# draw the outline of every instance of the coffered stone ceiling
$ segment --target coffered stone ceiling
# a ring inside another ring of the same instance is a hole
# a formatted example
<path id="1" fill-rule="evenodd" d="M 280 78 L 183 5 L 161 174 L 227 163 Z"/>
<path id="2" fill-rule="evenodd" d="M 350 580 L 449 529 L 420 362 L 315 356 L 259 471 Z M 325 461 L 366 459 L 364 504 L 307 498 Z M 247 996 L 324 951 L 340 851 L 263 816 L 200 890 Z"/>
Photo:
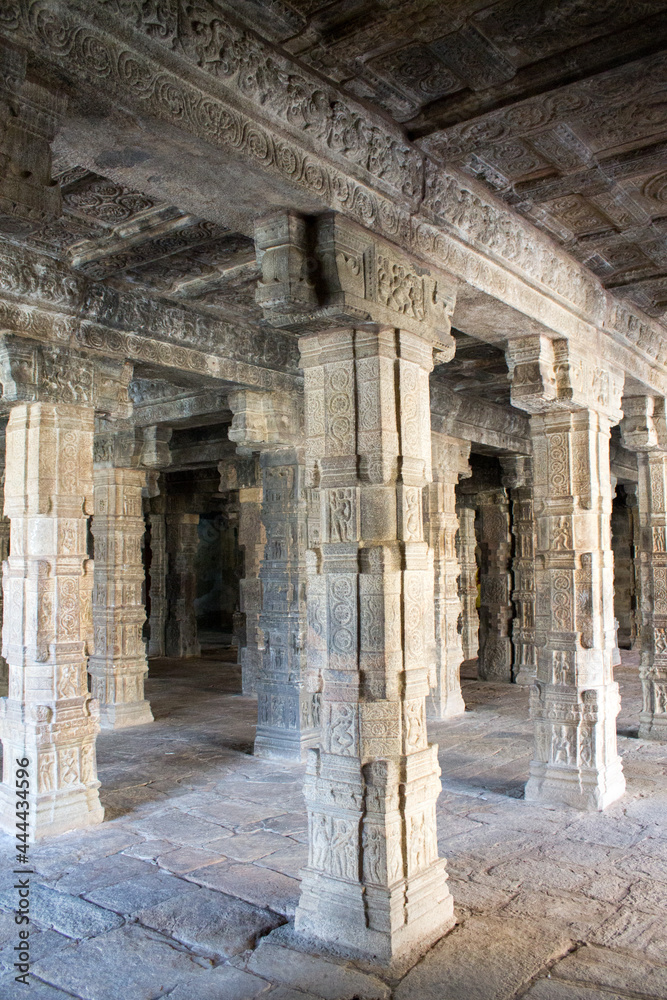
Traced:
<path id="1" fill-rule="evenodd" d="M 660 0 L 453 0 L 238 0 L 222 4 L 313 68 L 402 123 L 409 137 L 438 159 L 480 179 L 555 239 L 620 295 L 628 297 L 651 316 L 664 318 L 667 313 L 667 57 L 667 2 Z"/>

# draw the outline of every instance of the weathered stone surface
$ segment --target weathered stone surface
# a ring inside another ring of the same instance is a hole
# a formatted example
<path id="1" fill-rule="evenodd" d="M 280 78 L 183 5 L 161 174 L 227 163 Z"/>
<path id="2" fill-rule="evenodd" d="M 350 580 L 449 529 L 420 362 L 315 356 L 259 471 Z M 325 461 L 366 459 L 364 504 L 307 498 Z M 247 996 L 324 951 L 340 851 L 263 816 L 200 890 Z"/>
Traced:
<path id="1" fill-rule="evenodd" d="M 635 993 L 664 1000 L 667 995 L 667 963 L 651 964 L 644 958 L 639 959 L 625 951 L 617 951 L 607 948 L 590 946 L 577 949 L 573 955 L 568 956 L 557 964 L 551 973 L 559 979 L 566 980 L 568 985 L 572 983 L 580 983 L 609 990 L 617 989 L 624 992 Z"/>
<path id="2" fill-rule="evenodd" d="M 70 938 L 82 938 L 93 937 L 120 926 L 123 922 L 119 916 L 79 898 L 47 887 L 31 883 L 31 917 L 37 924 L 54 930 Z M 15 902 L 15 893 L 10 890 L 0 895 L 0 905 L 13 909 Z"/>
<path id="3" fill-rule="evenodd" d="M 257 939 L 281 923 L 282 919 L 275 914 L 220 892 L 213 892 L 207 889 L 201 889 L 193 893 L 170 899 L 137 913 L 139 922 L 174 938 L 202 953 L 214 957 L 228 958 L 256 945 Z"/>
<path id="4" fill-rule="evenodd" d="M 137 925 L 129 925 L 120 928 L 102 938 L 71 945 L 68 949 L 35 964 L 33 971 L 35 975 L 85 1000 L 117 1000 L 120 995 L 126 1000 L 145 1000 L 171 990 L 179 983 L 205 973 L 210 964 L 176 948 L 172 942 Z"/>
<path id="5" fill-rule="evenodd" d="M 163 872 L 153 870 L 147 874 L 127 879 L 106 887 L 84 892 L 85 898 L 103 907 L 122 914 L 133 914 L 137 911 L 155 906 L 173 897 L 191 893 L 195 888 L 192 884 Z"/>
<path id="6" fill-rule="evenodd" d="M 187 878 L 201 885 L 210 887 L 237 897 L 259 907 L 267 906 L 272 910 L 287 917 L 294 916 L 300 890 L 300 884 L 298 880 L 279 873 L 253 866 L 224 862 L 218 865 L 213 865 L 188 873 Z"/>
<path id="7" fill-rule="evenodd" d="M 391 993 L 388 986 L 375 977 L 348 966 L 274 944 L 269 939 L 260 943 L 248 962 L 248 969 L 257 974 L 291 987 L 305 991 L 316 989 L 317 995 L 329 1000 L 389 1000 Z"/>
<path id="8" fill-rule="evenodd" d="M 270 983 L 263 979 L 238 969 L 227 966 L 219 966 L 214 969 L 199 976 L 195 979 L 181 983 L 168 995 L 174 1000 L 192 1000 L 194 995 L 199 1000 L 250 1000 L 270 989 Z M 275 993 L 270 994 L 275 997 Z"/>
<path id="9" fill-rule="evenodd" d="M 566 953 L 571 945 L 569 938 L 547 923 L 536 924 L 531 921 L 514 921 L 510 927 L 501 916 L 491 917 L 473 917 L 435 946 L 419 965 L 406 975 L 394 992 L 395 1000 L 404 1000 L 418 996 L 427 1000 L 509 1000 L 548 962 Z M 540 944 L 535 947 L 536 937 Z"/>

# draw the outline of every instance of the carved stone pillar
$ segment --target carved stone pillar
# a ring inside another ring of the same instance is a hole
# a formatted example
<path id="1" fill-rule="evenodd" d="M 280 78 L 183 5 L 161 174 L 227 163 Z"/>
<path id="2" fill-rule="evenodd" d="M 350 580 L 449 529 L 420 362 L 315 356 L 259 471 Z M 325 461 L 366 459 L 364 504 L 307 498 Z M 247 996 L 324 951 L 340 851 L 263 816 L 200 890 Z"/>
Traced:
<path id="1" fill-rule="evenodd" d="M 550 341 L 545 337 L 528 337 L 509 342 L 508 361 L 512 378 L 512 403 L 530 412 L 533 447 L 534 501 L 537 541 L 535 558 L 537 675 L 531 694 L 531 713 L 535 723 L 536 743 L 525 799 L 566 805 L 599 810 L 623 795 L 625 784 L 616 745 L 616 719 L 620 702 L 612 668 L 615 652 L 613 597 L 613 561 L 610 535 L 611 489 L 609 457 L 610 424 L 619 421 L 623 377 L 619 371 L 598 367 L 594 357 L 578 356 L 565 340 Z"/>
<path id="2" fill-rule="evenodd" d="M 475 529 L 476 512 L 474 508 L 458 503 L 456 508 L 459 526 L 456 541 L 457 558 L 460 566 L 459 593 L 461 604 L 461 635 L 463 660 L 475 659 L 478 655 L 479 637 L 479 615 L 477 609 L 477 583 L 478 569 L 476 555 L 477 543 Z"/>
<path id="3" fill-rule="evenodd" d="M 3 565 L 9 554 L 10 526 L 10 520 L 2 515 L 0 518 L 0 561 Z M 8 666 L 4 658 L 0 655 L 0 695 L 6 695 L 8 690 L 9 672 Z M 3 619 L 3 605 L 2 588 L 0 588 L 0 624 Z"/>
<path id="4" fill-rule="evenodd" d="M 238 534 L 238 544 L 243 554 L 243 575 L 239 582 L 239 596 L 240 620 L 234 629 L 239 641 L 239 660 L 242 671 L 242 690 L 244 694 L 251 695 L 257 693 L 257 679 L 260 673 L 263 651 L 263 640 L 260 628 L 260 616 L 262 608 L 262 584 L 260 578 L 260 567 L 266 541 L 266 535 L 261 516 L 262 510 L 262 483 L 258 456 L 252 453 L 248 456 L 235 455 L 233 461 L 227 460 L 219 463 L 218 467 L 221 477 L 220 491 L 232 489 L 238 492 L 239 513 Z"/>
<path id="5" fill-rule="evenodd" d="M 146 516 L 146 520 L 150 534 L 150 544 L 149 591 L 150 611 L 148 621 L 148 657 L 162 657 L 166 655 L 167 594 L 166 586 L 167 564 L 166 537 L 166 520 L 165 515 L 166 497 L 160 496 L 149 499 L 149 511 Z"/>
<path id="6" fill-rule="evenodd" d="M 465 707 L 460 685 L 460 665 L 464 656 L 458 625 L 462 607 L 458 587 L 460 570 L 456 548 L 456 538 L 458 527 L 455 488 L 460 476 L 470 476 L 468 461 L 471 443 L 432 432 L 432 455 L 433 481 L 426 487 L 427 505 L 427 536 L 434 563 L 435 669 L 435 683 L 426 700 L 427 715 L 431 718 L 447 719 L 463 714 Z"/>
<path id="7" fill-rule="evenodd" d="M 13 406 L 7 430 L 7 459 L 5 485 L 5 512 L 11 520 L 11 553 L 4 567 L 4 598 L 3 653 L 9 666 L 9 697 L 2 700 L 0 727 L 4 759 L 3 783 L 0 787 L 0 823 L 7 832 L 15 832 L 14 773 L 16 759 L 26 757 L 30 760 L 29 827 L 33 839 L 100 822 L 104 815 L 99 801 L 94 742 L 99 729 L 98 706 L 88 693 L 86 669 L 87 613 L 90 593 L 85 581 L 87 517 L 93 510 L 93 450 L 94 408 L 89 406 L 37 402 Z"/>
<path id="8" fill-rule="evenodd" d="M 3 745 L 4 771 L 0 794 L 0 825 L 15 834 L 14 761 L 28 756 L 30 776 L 28 820 L 31 840 L 100 822 L 104 814 L 99 801 L 94 742 L 99 728 L 99 705 L 88 693 L 86 663 L 92 642 L 92 602 L 93 572 L 87 544 L 88 517 L 93 511 L 93 441 L 95 412 L 115 417 L 127 417 L 131 411 L 126 390 L 133 370 L 128 364 L 84 357 L 71 350 L 46 346 L 5 335 L 0 339 L 0 378 L 4 399 L 12 404 L 6 437 L 5 513 L 10 519 L 10 554 L 4 566 L 4 595 L 3 652 L 9 667 L 9 697 L 0 701 L 0 735 Z"/>
<path id="9" fill-rule="evenodd" d="M 166 582 L 167 614 L 165 629 L 165 652 L 168 657 L 188 658 L 200 655 L 200 648 L 197 636 L 197 626 L 194 602 L 196 598 L 196 578 L 194 561 L 199 541 L 198 531 L 199 514 L 168 512 L 166 518 L 166 536 L 167 572 Z"/>
<path id="10" fill-rule="evenodd" d="M 529 456 L 504 456 L 500 459 L 503 472 L 503 484 L 510 489 L 512 534 L 514 538 L 514 553 L 512 561 L 512 574 L 514 587 L 511 595 L 515 610 L 512 626 L 513 666 L 513 680 L 519 685 L 532 685 L 536 676 L 537 660 L 535 641 L 535 529 L 532 482 L 532 461 Z"/>
<path id="11" fill-rule="evenodd" d="M 513 651 L 511 638 L 513 609 L 511 601 L 512 586 L 511 563 L 510 504 L 505 488 L 482 490 L 477 496 L 478 514 L 480 521 L 480 542 L 481 552 L 478 674 L 481 679 L 492 681 L 510 682 L 512 678 Z"/>
<path id="12" fill-rule="evenodd" d="M 93 604 L 94 652 L 89 661 L 88 669 L 92 679 L 92 694 L 100 703 L 101 727 L 115 729 L 154 721 L 149 704 L 144 698 L 144 682 L 148 669 L 142 631 L 146 615 L 141 593 L 144 579 L 142 552 L 145 526 L 142 509 L 142 490 L 146 482 L 146 471 L 130 468 L 96 467 L 94 471 L 95 512 L 92 527 L 95 545 L 95 558 Z"/>
<path id="13" fill-rule="evenodd" d="M 625 483 L 626 501 L 630 516 L 632 544 L 631 548 L 632 570 L 632 580 L 630 638 L 630 649 L 641 649 L 641 548 L 640 544 L 641 530 L 639 512 L 638 483 Z"/>
<path id="14" fill-rule="evenodd" d="M 639 733 L 641 739 L 667 740 L 667 421 L 664 398 L 632 397 L 624 400 L 624 417 L 621 427 L 625 447 L 638 452 L 639 481 L 638 486 L 639 516 L 639 593 L 641 620 L 641 647 L 640 668 L 643 696 Z"/>
<path id="15" fill-rule="evenodd" d="M 436 747 L 427 743 L 425 701 L 428 690 L 428 653 L 433 643 L 433 567 L 425 537 L 422 508 L 424 489 L 431 479 L 430 416 L 428 374 L 432 366 L 432 345 L 421 337 L 396 329 L 345 330 L 303 337 L 300 342 L 306 381 L 306 413 L 310 473 L 321 502 L 321 541 L 315 554 L 318 572 L 308 591 L 309 639 L 322 646 L 322 749 L 310 752 L 305 789 L 309 817 L 310 851 L 296 917 L 296 931 L 348 951 L 388 962 L 424 951 L 453 924 L 453 910 L 442 859 L 437 856 L 435 805 L 440 789 Z"/>
<path id="16" fill-rule="evenodd" d="M 229 437 L 236 442 L 242 455 L 258 451 L 262 487 L 239 491 L 246 494 L 241 507 L 261 503 L 261 509 L 248 506 L 246 513 L 246 538 L 254 548 L 246 551 L 247 596 L 253 598 L 254 618 L 250 617 L 250 629 L 257 630 L 256 648 L 259 656 L 254 685 L 258 696 L 258 722 L 255 741 L 255 754 L 264 757 L 300 760 L 319 739 L 317 697 L 307 686 L 306 619 L 306 577 L 307 503 L 304 485 L 303 420 L 300 400 L 278 393 L 265 394 L 242 391 L 230 395 L 230 407 L 235 415 Z M 256 565 L 252 560 L 261 554 L 257 582 L 250 576 Z"/>

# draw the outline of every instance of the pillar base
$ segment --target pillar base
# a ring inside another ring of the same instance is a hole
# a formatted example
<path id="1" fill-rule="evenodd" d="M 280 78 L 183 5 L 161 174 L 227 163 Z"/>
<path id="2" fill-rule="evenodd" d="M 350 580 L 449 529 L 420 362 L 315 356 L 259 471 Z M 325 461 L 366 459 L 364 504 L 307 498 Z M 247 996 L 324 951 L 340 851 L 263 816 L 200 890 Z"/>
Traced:
<path id="1" fill-rule="evenodd" d="M 308 750 L 319 745 L 320 737 L 320 729 L 306 731 L 301 733 L 277 728 L 265 728 L 258 725 L 254 745 L 254 755 L 262 758 L 297 761 L 306 761 Z"/>
<path id="2" fill-rule="evenodd" d="M 619 757 L 608 766 L 600 769 L 587 769 L 561 766 L 532 761 L 530 767 L 530 776 L 525 788 L 525 800 L 537 803 L 564 806 L 590 811 L 601 811 L 624 795 L 626 787 L 621 761 Z"/>
<path id="3" fill-rule="evenodd" d="M 148 700 L 143 701 L 111 704 L 100 704 L 100 727 L 105 730 L 112 730 L 152 723 L 154 719 Z"/>
<path id="4" fill-rule="evenodd" d="M 32 842 L 101 823 L 104 817 L 104 809 L 100 803 L 98 789 L 100 783 L 96 781 L 92 785 L 41 793 L 30 797 L 29 837 Z M 12 836 L 16 836 L 15 793 L 13 786 L 0 784 L 0 830 Z"/>
<path id="5" fill-rule="evenodd" d="M 453 910 L 453 899 L 447 887 L 444 859 L 438 859 L 432 866 L 408 880 L 389 888 L 363 886 L 340 881 L 307 868 L 303 871 L 302 892 L 295 916 L 295 932 L 306 941 L 312 941 L 316 951 L 329 950 L 335 954 L 378 966 L 385 971 L 402 974 L 419 960 L 436 942 L 453 928 L 456 922 Z"/>
<path id="6" fill-rule="evenodd" d="M 667 742 L 667 715 L 656 715 L 641 712 L 638 738 L 643 739 Z"/>
<path id="7" fill-rule="evenodd" d="M 514 679 L 515 684 L 528 687 L 535 683 L 536 676 L 535 669 L 529 670 L 525 668 L 521 668 Z"/>
<path id="8" fill-rule="evenodd" d="M 427 697 L 426 702 L 426 715 L 428 719 L 441 720 L 446 720 L 462 716 L 465 712 L 465 703 L 460 691 L 455 694 L 450 694 L 446 699 L 437 701 L 431 696 Z"/>

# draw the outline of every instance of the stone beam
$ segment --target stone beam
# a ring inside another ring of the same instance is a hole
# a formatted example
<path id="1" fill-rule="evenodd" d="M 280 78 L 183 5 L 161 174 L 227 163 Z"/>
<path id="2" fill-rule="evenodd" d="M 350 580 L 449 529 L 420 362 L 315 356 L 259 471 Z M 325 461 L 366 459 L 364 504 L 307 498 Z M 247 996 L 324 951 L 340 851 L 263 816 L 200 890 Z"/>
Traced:
<path id="1" fill-rule="evenodd" d="M 477 397 L 471 397 L 458 392 L 432 379 L 430 388 L 431 410 L 431 427 L 433 432 L 468 441 L 505 452 L 529 455 L 532 450 L 528 417 L 524 414 L 511 408 L 500 406 Z"/>
<path id="2" fill-rule="evenodd" d="M 29 252 L 5 242 L 0 242 L 0 329 L 37 341 L 86 350 L 110 358 L 141 361 L 154 365 L 188 371 L 228 383 L 268 391 L 280 389 L 289 391 L 302 384 L 297 374 L 298 359 L 294 339 L 276 330 L 264 331 L 207 317 L 177 305 L 166 305 L 155 300 L 123 293 L 75 274 L 49 257 Z"/>
<path id="3" fill-rule="evenodd" d="M 143 10 L 107 2 L 91 5 L 83 0 L 13 0 L 11 17 L 4 18 L 2 31 L 9 39 L 35 49 L 74 82 L 81 94 L 88 90 L 141 118 L 142 144 L 164 149 L 164 139 L 179 147 L 170 175 L 180 195 L 174 202 L 206 216 L 201 204 L 184 204 L 198 184 L 183 183 L 194 158 L 183 156 L 182 133 L 232 171 L 234 185 L 252 184 L 251 175 L 262 177 L 252 192 L 267 191 L 260 204 L 284 202 L 287 191 L 292 205 L 307 213 L 335 209 L 408 249 L 423 260 L 446 269 L 477 290 L 565 338 L 584 341 L 599 329 L 601 356 L 664 394 L 667 350 L 662 328 L 632 306 L 620 305 L 597 278 L 477 184 L 437 161 L 438 151 L 425 154 L 404 140 L 401 131 L 240 25 L 215 4 L 202 0 L 195 9 L 170 7 L 163 32 L 156 36 L 151 16 Z M 82 152 L 109 142 L 109 122 L 102 115 L 100 122 L 86 121 L 78 137 Z M 144 168 L 135 175 L 147 191 L 157 163 L 139 147 L 140 156 L 128 157 L 132 171 L 141 160 Z M 211 50 L 201 43 L 203 30 L 221 41 Z M 257 200 L 247 199 L 247 223 L 256 211 Z M 117 133 L 110 140 L 119 149 Z"/>

